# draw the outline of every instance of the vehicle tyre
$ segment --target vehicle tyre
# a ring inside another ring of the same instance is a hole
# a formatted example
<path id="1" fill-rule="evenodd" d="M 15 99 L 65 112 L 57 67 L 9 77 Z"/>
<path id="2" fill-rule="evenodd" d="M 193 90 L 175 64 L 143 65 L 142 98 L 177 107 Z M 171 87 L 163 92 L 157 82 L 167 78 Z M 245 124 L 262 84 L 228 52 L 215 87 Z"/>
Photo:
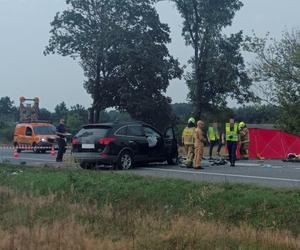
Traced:
<path id="1" fill-rule="evenodd" d="M 19 147 L 18 143 L 15 142 L 14 145 L 15 148 L 17 148 L 17 153 L 21 153 L 21 149 Z"/>
<path id="2" fill-rule="evenodd" d="M 32 145 L 32 149 L 34 153 L 40 153 L 40 151 L 35 143 Z"/>
<path id="3" fill-rule="evenodd" d="M 88 168 L 88 164 L 85 162 L 80 162 L 80 167 L 83 169 L 87 169 Z"/>
<path id="4" fill-rule="evenodd" d="M 40 151 L 43 155 L 44 154 L 46 153 L 46 150 L 44 149 Z"/>
<path id="5" fill-rule="evenodd" d="M 127 151 L 123 151 L 118 158 L 117 163 L 117 168 L 121 170 L 130 170 L 128 169 L 132 168 L 133 164 L 133 159 L 132 154 L 131 152 L 126 150 Z"/>
<path id="6" fill-rule="evenodd" d="M 178 156 L 178 155 L 172 157 L 169 157 L 167 160 L 168 165 L 177 165 L 179 161 Z"/>

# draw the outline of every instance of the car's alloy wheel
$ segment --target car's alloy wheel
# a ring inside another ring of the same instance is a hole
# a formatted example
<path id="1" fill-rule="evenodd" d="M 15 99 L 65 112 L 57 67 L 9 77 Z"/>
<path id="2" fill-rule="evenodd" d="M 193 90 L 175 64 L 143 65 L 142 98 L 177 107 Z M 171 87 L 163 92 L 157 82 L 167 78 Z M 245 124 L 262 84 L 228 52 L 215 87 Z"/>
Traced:
<path id="1" fill-rule="evenodd" d="M 128 152 L 124 152 L 120 155 L 118 164 L 120 169 L 125 170 L 127 170 L 131 168 L 133 164 L 133 160 L 131 154 Z"/>

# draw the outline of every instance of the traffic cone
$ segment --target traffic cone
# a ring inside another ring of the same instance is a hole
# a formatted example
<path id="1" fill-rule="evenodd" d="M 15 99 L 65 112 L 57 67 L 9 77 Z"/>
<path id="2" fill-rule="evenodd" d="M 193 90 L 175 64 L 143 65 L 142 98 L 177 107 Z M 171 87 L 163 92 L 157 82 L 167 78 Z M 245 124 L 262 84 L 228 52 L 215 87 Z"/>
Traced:
<path id="1" fill-rule="evenodd" d="M 52 152 L 50 152 L 52 157 L 53 157 L 57 154 L 56 153 L 54 146 L 52 146 L 51 151 Z"/>
<path id="2" fill-rule="evenodd" d="M 16 148 L 14 148 L 13 152 L 13 156 L 16 160 L 17 159 L 19 158 L 19 154 Z"/>

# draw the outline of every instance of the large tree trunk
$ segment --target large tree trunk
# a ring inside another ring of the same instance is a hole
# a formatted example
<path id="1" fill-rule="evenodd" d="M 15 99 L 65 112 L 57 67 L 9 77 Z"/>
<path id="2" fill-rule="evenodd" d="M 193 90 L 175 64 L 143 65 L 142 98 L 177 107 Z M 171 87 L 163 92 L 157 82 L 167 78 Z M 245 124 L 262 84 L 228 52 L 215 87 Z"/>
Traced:
<path id="1" fill-rule="evenodd" d="M 94 123 L 99 123 L 100 121 L 100 112 L 101 110 L 99 106 L 100 106 L 100 96 L 99 92 L 100 92 L 100 81 L 101 61 L 99 55 L 97 57 L 96 75 L 95 83 L 94 94 L 94 113 Z"/>
<path id="2" fill-rule="evenodd" d="M 195 96 L 196 100 L 194 100 L 195 106 L 196 107 L 195 116 L 200 119 L 202 114 L 201 99 L 201 94 L 202 84 L 201 77 L 200 72 L 201 74 L 200 68 L 201 52 L 199 47 L 200 45 L 199 27 L 200 18 L 198 12 L 198 7 L 197 9 L 198 4 L 197 1 L 193 0 L 193 6 L 196 20 L 195 27 L 196 33 L 195 31 L 194 50 L 194 66 L 196 82 L 195 93 L 196 91 Z M 200 51 L 200 56 L 199 54 Z"/>
<path id="3" fill-rule="evenodd" d="M 97 107 L 95 110 L 95 118 L 94 122 L 96 123 L 100 123 L 101 122 L 100 118 L 101 119 L 100 115 L 101 111 L 101 109 Z"/>
<path id="4" fill-rule="evenodd" d="M 91 107 L 89 110 L 89 123 L 92 124 L 94 123 L 94 110 L 95 112 L 94 107 Z"/>

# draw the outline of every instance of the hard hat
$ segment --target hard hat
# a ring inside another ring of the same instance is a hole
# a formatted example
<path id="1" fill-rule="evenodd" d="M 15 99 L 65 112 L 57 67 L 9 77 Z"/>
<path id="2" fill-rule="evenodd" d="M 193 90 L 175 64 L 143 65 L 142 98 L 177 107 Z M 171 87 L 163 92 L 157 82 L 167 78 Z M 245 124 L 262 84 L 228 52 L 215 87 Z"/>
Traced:
<path id="1" fill-rule="evenodd" d="M 196 122 L 194 118 L 192 116 L 190 119 L 189 117 L 188 123 L 192 123 L 195 124 Z"/>
<path id="2" fill-rule="evenodd" d="M 246 126 L 245 122 L 240 122 L 239 125 L 240 128 L 244 128 Z"/>

